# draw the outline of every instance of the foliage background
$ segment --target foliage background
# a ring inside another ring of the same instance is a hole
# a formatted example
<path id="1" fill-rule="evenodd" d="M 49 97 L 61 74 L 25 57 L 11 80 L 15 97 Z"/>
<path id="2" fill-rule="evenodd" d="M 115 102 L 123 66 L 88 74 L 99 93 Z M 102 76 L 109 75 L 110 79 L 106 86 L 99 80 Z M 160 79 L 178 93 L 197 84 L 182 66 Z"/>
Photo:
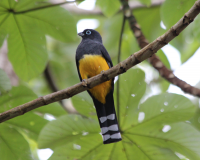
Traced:
<path id="1" fill-rule="evenodd" d="M 65 100 L 64 105 L 68 108 L 73 106 L 83 116 L 69 114 L 61 107 L 59 103 L 55 103 L 41 107 L 25 114 L 0 124 L 0 156 L 2 159 L 15 160 L 39 160 L 38 156 L 37 149 L 49 148 L 54 151 L 49 160 L 80 159 L 102 159 L 159 160 L 174 160 L 183 159 L 200 160 L 200 151 L 199 98 L 189 99 L 183 96 L 166 92 L 170 84 L 161 78 L 146 60 L 124 74 L 120 76 L 120 95 L 119 104 L 120 108 L 116 108 L 122 133 L 123 141 L 115 144 L 103 145 L 92 101 L 89 96 L 85 92 L 75 96 L 70 100 Z M 96 5 L 102 12 L 102 14 L 78 14 L 72 11 L 70 12 L 61 6 L 49 7 L 43 7 L 51 4 L 43 0 L 0 0 L 0 45 L 5 47 L 7 41 L 8 58 L 12 65 L 17 77 L 17 84 L 13 84 L 13 77 L 8 74 L 5 66 L 0 69 L 0 113 L 32 100 L 40 96 L 48 94 L 52 92 L 47 82 L 47 78 L 43 73 L 47 64 L 50 70 L 54 80 L 59 89 L 64 89 L 79 82 L 75 64 L 75 52 L 77 47 L 80 42 L 80 38 L 76 36 L 77 32 L 76 26 L 79 21 L 85 19 L 95 19 L 99 21 L 99 25 L 96 29 L 102 36 L 104 44 L 111 56 L 114 65 L 117 64 L 117 57 L 120 32 L 122 23 L 123 13 L 119 11 L 120 7 L 120 1 L 108 0 L 97 0 Z M 141 27 L 143 32 L 147 39 L 151 42 L 166 31 L 160 26 L 161 20 L 168 29 L 180 19 L 191 7 L 196 0 L 167 0 L 161 5 L 151 7 L 151 0 L 137 0 L 146 6 L 134 10 L 133 13 Z M 181 63 L 185 63 L 194 54 L 199 47 L 200 41 L 199 15 L 195 21 L 170 43 L 174 47 L 180 52 Z M 140 49 L 132 33 L 129 28 L 128 22 L 126 22 L 122 42 L 121 61 Z M 164 64 L 170 69 L 170 64 L 165 54 L 160 50 L 157 54 Z M 41 7 L 40 9 L 34 10 L 31 9 Z M 115 104 L 118 102 L 115 97 Z M 77 5 L 82 2 L 80 0 Z"/>

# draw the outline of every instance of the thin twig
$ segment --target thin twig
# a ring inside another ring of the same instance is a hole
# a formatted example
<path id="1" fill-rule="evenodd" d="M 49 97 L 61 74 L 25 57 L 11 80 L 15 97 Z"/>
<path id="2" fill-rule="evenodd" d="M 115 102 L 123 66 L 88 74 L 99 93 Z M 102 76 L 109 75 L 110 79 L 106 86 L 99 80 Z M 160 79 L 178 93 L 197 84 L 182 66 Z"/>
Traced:
<path id="1" fill-rule="evenodd" d="M 119 41 L 118 52 L 118 63 L 120 63 L 121 59 L 121 50 L 122 40 L 124 28 L 125 24 L 126 18 L 127 17 L 123 16 L 122 28 L 121 29 Z M 119 108 L 120 104 L 120 98 L 119 94 L 120 82 L 120 76 L 118 76 L 117 87 L 117 105 L 118 113 L 118 117 L 119 129 L 120 127 L 120 106 Z"/>
<path id="2" fill-rule="evenodd" d="M 131 55 L 130 57 L 111 68 L 100 74 L 86 80 L 86 82 L 81 82 L 77 84 L 66 89 L 55 92 L 38 98 L 34 100 L 9 110 L 0 114 L 0 123 L 20 115 L 22 115 L 27 112 L 39 107 L 58 101 L 64 99 L 69 98 L 79 93 L 92 88 L 93 87 L 99 84 L 114 78 L 116 76 L 125 72 L 132 67 L 150 57 L 157 52 L 157 51 L 168 43 L 184 30 L 194 19 L 199 13 L 200 11 L 200 0 L 199 0 L 195 2 L 195 3 L 189 11 L 170 29 L 164 34 L 145 47 L 139 51 Z M 195 91 L 195 95 L 199 97 L 200 97 L 200 90 L 195 88 L 191 86 Z"/>
<path id="3" fill-rule="evenodd" d="M 74 14 L 83 15 L 103 15 L 103 14 L 100 8 L 98 7 L 97 7 L 92 10 L 86 10 L 79 8 L 76 6 L 67 5 L 62 8 L 64 8 L 70 12 Z M 135 9 L 146 8 L 147 6 L 140 3 L 141 2 L 135 1 L 131 1 L 129 4 L 129 5 L 131 9 Z M 164 3 L 165 0 L 153 0 L 150 6 L 148 7 L 154 7 L 159 6 L 163 3 Z M 122 8 L 120 8 L 120 10 L 116 13 L 120 13 L 122 12 Z"/>
<path id="4" fill-rule="evenodd" d="M 50 88 L 52 92 L 56 92 L 59 91 L 59 90 L 55 82 L 51 73 L 51 71 L 49 67 L 49 65 L 48 63 L 44 72 L 44 76 L 48 84 L 48 85 Z M 76 108 L 70 108 L 65 105 L 61 99 L 59 102 L 63 109 L 68 113 L 75 114 L 80 114 L 74 109 Z"/>
<path id="5" fill-rule="evenodd" d="M 196 96 L 200 97 L 197 93 L 199 93 L 200 91 L 200 89 L 194 87 L 190 85 L 184 81 L 175 76 L 172 71 L 165 66 L 159 58 L 158 56 L 154 55 L 148 59 L 152 65 L 159 73 L 162 77 L 171 83 L 177 86 L 182 89 L 185 93 L 188 93 L 194 96 Z M 124 15 L 126 16 L 129 21 L 130 27 L 134 34 L 141 49 L 149 44 L 147 39 L 145 37 L 141 30 L 141 29 L 136 20 L 136 19 L 132 13 L 132 11 L 129 6 L 128 1 L 129 0 L 121 0 L 121 2 L 123 6 Z M 186 17 L 187 22 L 189 23 L 193 20 L 189 19 L 187 12 L 184 16 L 185 19 Z M 177 36 L 180 34 L 175 31 L 173 31 L 173 34 Z M 197 3 L 198 3 L 198 1 L 194 2 Z"/>
<path id="6" fill-rule="evenodd" d="M 78 1 L 76 0 L 74 1 L 67 1 L 60 3 L 50 4 L 45 6 L 41 6 L 36 8 L 32 8 L 22 11 L 16 11 L 13 9 L 9 9 L 9 11 L 15 14 L 21 14 L 29 12 L 38 10 L 52 7 L 63 5 L 68 3 L 72 3 Z"/>
<path id="7" fill-rule="evenodd" d="M 48 63 L 45 69 L 44 74 L 45 79 L 48 84 L 48 85 L 52 92 L 55 92 L 59 90 L 55 83 L 53 79 L 53 75 L 52 77 L 50 69 L 49 66 L 49 65 Z M 68 112 L 68 111 L 65 107 L 63 101 L 62 100 L 58 102 L 60 103 L 60 104 L 63 108 L 65 110 Z"/>

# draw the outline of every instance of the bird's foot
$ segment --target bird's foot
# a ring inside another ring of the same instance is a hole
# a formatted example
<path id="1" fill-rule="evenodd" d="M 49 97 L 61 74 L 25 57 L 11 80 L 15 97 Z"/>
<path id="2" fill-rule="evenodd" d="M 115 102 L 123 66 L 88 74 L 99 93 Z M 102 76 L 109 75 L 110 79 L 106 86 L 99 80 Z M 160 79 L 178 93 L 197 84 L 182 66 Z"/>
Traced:
<path id="1" fill-rule="evenodd" d="M 82 85 L 85 87 L 87 87 L 87 80 L 85 79 L 82 80 Z"/>

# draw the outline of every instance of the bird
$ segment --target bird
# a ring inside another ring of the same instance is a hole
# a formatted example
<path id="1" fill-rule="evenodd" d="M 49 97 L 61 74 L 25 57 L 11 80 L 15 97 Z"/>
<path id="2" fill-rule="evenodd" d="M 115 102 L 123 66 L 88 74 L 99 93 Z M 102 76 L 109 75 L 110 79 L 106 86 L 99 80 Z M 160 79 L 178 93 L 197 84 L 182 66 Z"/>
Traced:
<path id="1" fill-rule="evenodd" d="M 102 38 L 100 34 L 96 30 L 90 29 L 86 29 L 82 32 L 77 34 L 82 37 L 82 40 L 78 46 L 76 52 L 76 57 L 75 55 L 77 69 L 80 81 L 86 81 L 87 79 L 97 75 L 107 70 L 113 66 L 110 56 L 104 46 L 102 42 Z M 114 143 L 122 140 L 121 134 L 119 128 L 115 109 L 113 96 L 114 86 L 114 79 L 111 79 L 92 88 L 87 90 L 93 101 L 96 111 L 101 130 L 101 134 L 103 139 L 103 143 L 106 144 Z"/>

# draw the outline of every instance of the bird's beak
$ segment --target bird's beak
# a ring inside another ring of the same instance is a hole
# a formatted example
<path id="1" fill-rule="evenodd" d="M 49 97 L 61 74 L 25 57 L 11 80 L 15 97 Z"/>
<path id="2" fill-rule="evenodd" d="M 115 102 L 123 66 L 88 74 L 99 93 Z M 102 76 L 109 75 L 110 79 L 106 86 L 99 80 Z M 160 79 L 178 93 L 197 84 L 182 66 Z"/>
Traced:
<path id="1" fill-rule="evenodd" d="M 83 35 L 84 37 L 84 33 L 82 32 L 78 33 L 78 35 L 82 37 Z"/>

